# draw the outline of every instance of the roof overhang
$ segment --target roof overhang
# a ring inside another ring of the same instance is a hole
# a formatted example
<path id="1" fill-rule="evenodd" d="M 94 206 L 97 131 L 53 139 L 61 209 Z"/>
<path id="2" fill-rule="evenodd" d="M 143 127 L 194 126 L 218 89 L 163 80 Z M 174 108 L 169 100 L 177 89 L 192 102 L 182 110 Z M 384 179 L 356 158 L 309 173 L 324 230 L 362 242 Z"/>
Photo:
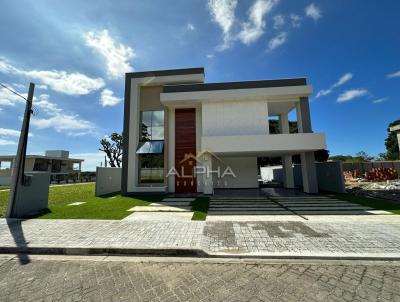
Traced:
<path id="1" fill-rule="evenodd" d="M 289 101 L 297 101 L 302 97 L 309 97 L 312 93 L 312 87 L 308 85 L 300 85 L 298 86 L 268 87 L 264 88 L 251 88 L 208 90 L 192 91 L 172 92 L 163 92 L 160 96 L 161 103 L 167 106 L 181 105 L 197 103 L 221 101 L 245 101 L 249 100 L 282 101 L 282 100 Z"/>
<path id="2" fill-rule="evenodd" d="M 140 84 L 142 86 L 153 86 L 157 85 L 174 84 L 180 84 L 185 83 L 189 84 L 198 83 L 204 83 L 204 68 L 186 68 L 184 69 L 160 70 L 155 71 L 135 72 L 130 73 L 126 73 L 126 81 L 133 81 Z"/>

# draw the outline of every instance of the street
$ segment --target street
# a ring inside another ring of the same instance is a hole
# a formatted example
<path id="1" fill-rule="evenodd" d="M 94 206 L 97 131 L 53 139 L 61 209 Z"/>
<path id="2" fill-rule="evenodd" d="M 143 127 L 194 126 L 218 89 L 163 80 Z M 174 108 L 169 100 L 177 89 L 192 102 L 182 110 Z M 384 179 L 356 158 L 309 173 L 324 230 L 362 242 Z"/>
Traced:
<path id="1" fill-rule="evenodd" d="M 151 258 L 88 256 L 42 256 L 32 255 L 15 257 L 4 255 L 0 257 L 0 301 L 379 301 L 400 301 L 400 263 L 393 262 L 290 260 L 258 260 L 183 258 Z"/>

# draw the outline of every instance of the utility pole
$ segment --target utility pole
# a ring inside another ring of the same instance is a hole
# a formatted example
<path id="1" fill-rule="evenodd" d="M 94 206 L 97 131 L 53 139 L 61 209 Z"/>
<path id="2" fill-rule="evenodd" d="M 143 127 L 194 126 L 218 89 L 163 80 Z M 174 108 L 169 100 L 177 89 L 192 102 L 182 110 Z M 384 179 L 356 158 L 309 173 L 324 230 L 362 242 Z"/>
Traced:
<path id="1" fill-rule="evenodd" d="M 19 186 L 24 185 L 25 180 L 24 171 L 26 153 L 28 136 L 29 130 L 30 117 L 32 113 L 32 105 L 35 83 L 30 83 L 29 87 L 28 96 L 26 104 L 23 122 L 20 135 L 17 153 L 14 162 L 12 176 L 12 181 L 10 191 L 7 213 L 6 218 L 14 218 L 15 214 L 15 206 L 16 198 Z"/>
<path id="2" fill-rule="evenodd" d="M 104 166 L 107 167 L 107 159 L 105 155 L 104 158 Z"/>

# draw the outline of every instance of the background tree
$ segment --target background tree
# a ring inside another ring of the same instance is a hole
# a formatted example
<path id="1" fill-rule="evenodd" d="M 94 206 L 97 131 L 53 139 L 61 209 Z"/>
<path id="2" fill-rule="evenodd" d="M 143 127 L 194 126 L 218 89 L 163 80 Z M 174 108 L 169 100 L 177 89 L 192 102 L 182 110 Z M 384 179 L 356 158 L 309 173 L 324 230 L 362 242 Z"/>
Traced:
<path id="1" fill-rule="evenodd" d="M 400 124 L 400 120 L 393 121 L 395 122 L 390 123 L 387 129 L 388 135 L 386 139 L 385 140 L 386 153 L 380 153 L 379 155 L 380 159 L 385 160 L 398 160 L 400 156 L 399 152 L 399 148 L 397 139 L 397 135 L 393 132 L 390 131 L 390 127 Z"/>
<path id="2" fill-rule="evenodd" d="M 108 160 L 109 163 L 111 167 L 121 167 L 122 162 L 123 142 L 123 138 L 122 134 L 117 133 L 113 132 L 109 137 L 100 140 L 101 147 L 102 146 L 99 150 L 105 152 L 107 156 Z"/>
<path id="3" fill-rule="evenodd" d="M 347 155 L 340 155 L 330 156 L 329 159 L 332 160 L 340 160 L 347 163 L 354 163 L 369 162 L 375 159 L 374 157 L 369 155 L 364 151 L 361 151 L 355 154 L 355 156 Z"/>

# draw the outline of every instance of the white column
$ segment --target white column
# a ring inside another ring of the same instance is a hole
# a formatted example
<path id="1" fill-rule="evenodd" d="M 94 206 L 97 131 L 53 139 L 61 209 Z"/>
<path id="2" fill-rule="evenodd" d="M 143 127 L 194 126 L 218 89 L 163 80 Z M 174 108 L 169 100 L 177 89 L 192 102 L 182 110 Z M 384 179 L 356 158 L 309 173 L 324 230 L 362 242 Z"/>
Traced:
<path id="1" fill-rule="evenodd" d="M 301 158 L 302 179 L 303 181 L 303 191 L 307 193 L 318 193 L 318 183 L 317 179 L 315 161 L 314 152 L 304 152 L 300 154 Z"/>
<path id="2" fill-rule="evenodd" d="M 298 129 L 298 133 L 303 133 L 303 128 L 302 117 L 301 106 L 300 102 L 297 102 L 296 105 L 297 124 Z"/>
<path id="3" fill-rule="evenodd" d="M 203 166 L 205 170 L 203 175 L 204 179 L 203 186 L 203 190 L 204 194 L 212 194 L 214 193 L 213 188 L 214 190 L 213 183 L 213 174 L 211 173 L 212 169 L 212 157 L 210 154 L 206 153 L 203 156 Z"/>
<path id="4" fill-rule="evenodd" d="M 282 156 L 282 162 L 284 177 L 284 187 L 287 188 L 294 188 L 294 177 L 292 163 L 292 156 L 290 155 L 284 155 L 286 156 Z"/>
<path id="5" fill-rule="evenodd" d="M 399 150 L 400 152 L 400 132 L 397 133 L 397 138 Z"/>
<path id="6" fill-rule="evenodd" d="M 284 113 L 279 116 L 279 123 L 280 133 L 283 134 L 289 134 L 290 132 L 289 126 L 288 113 Z"/>

